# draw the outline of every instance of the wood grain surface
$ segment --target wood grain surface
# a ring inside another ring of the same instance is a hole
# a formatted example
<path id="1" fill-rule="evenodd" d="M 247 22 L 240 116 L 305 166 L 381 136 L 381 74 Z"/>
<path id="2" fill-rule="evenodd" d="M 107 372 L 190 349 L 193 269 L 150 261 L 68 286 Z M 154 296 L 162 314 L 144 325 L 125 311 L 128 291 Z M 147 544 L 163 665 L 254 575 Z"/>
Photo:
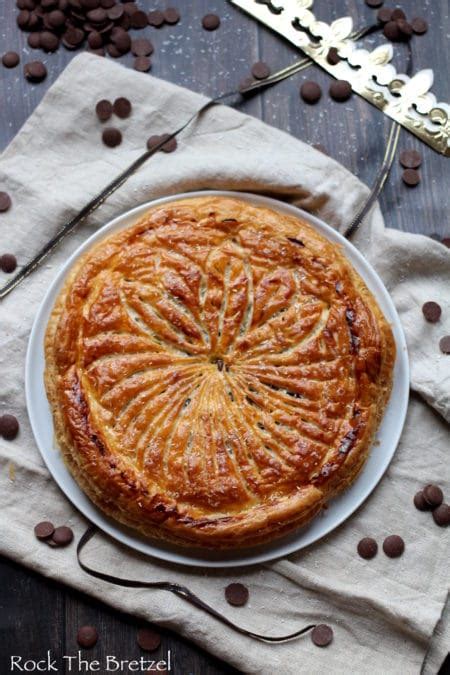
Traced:
<path id="1" fill-rule="evenodd" d="M 151 74 L 212 96 L 232 87 L 248 74 L 252 63 L 262 58 L 275 71 L 298 58 L 298 52 L 224 0 L 138 0 L 138 5 L 147 10 L 177 5 L 182 15 L 181 23 L 158 30 L 149 27 L 136 33 L 150 38 L 155 46 Z M 89 654 L 89 659 L 102 658 L 110 652 L 123 659 L 140 657 L 141 653 L 136 644 L 137 622 L 77 593 L 56 585 L 7 560 L 0 560 L 0 674 L 9 672 L 9 655 L 18 653 L 34 659 L 50 648 L 56 655 L 77 653 L 76 634 L 78 626 L 89 623 L 97 625 L 102 639 Z M 334 103 L 327 94 L 330 77 L 313 66 L 241 106 L 244 111 L 309 143 L 323 145 L 331 155 L 369 185 L 382 158 L 389 123 L 380 112 L 355 95 L 345 104 Z M 9 70 L 0 66 L 0 149 L 6 147 L 74 54 L 62 48 L 55 55 L 32 51 L 26 44 L 27 35 L 17 30 L 15 0 L 0 0 L 0 54 L 11 49 L 19 52 L 22 60 L 19 67 Z M 450 236 L 449 212 L 450 208 L 450 159 L 442 157 L 403 130 L 399 149 L 414 148 L 422 152 L 421 185 L 410 190 L 401 181 L 401 166 L 396 161 L 380 201 L 387 226 L 416 233 Z M 424 16 L 430 24 L 429 33 L 412 41 L 414 69 L 433 68 L 435 73 L 434 92 L 441 101 L 450 101 L 449 0 L 401 0 L 401 5 L 409 17 Z M 175 675 L 207 675 L 236 672 L 169 631 L 162 630 L 163 642 L 155 657 L 163 658 L 170 651 Z M 317 17 L 327 21 L 349 13 L 357 28 L 374 23 L 376 11 L 369 9 L 363 0 L 316 0 L 314 8 Z M 41 58 L 47 65 L 49 76 L 45 82 L 32 85 L 24 79 L 22 70 L 24 62 Z M 309 78 L 321 83 L 325 94 L 316 106 L 305 105 L 299 98 L 299 85 Z M 201 29 L 201 18 L 208 12 L 218 13 L 223 21 L 219 30 L 210 33 Z M 396 45 L 395 64 L 402 70 L 406 61 L 406 46 Z M 384 38 L 378 34 L 366 40 L 372 46 L 381 43 Z M 133 57 L 127 54 L 120 61 L 131 66 Z"/>

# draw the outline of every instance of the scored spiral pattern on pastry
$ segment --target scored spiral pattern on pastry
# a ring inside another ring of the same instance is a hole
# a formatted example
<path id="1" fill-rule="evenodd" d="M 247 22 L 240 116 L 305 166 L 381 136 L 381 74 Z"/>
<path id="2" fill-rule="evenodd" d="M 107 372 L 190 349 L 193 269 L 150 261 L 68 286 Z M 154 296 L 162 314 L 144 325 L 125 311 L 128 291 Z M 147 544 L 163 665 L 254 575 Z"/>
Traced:
<path id="1" fill-rule="evenodd" d="M 46 385 L 54 416 L 57 439 L 72 473 L 94 502 L 109 515 L 149 536 L 221 548 L 254 544 L 276 537 L 310 520 L 331 497 L 352 482 L 365 461 L 390 392 L 395 351 L 392 333 L 372 296 L 339 249 L 302 220 L 236 199 L 212 197 L 186 199 L 154 208 L 135 225 L 100 242 L 79 261 L 65 283 L 49 321 L 46 340 Z"/>

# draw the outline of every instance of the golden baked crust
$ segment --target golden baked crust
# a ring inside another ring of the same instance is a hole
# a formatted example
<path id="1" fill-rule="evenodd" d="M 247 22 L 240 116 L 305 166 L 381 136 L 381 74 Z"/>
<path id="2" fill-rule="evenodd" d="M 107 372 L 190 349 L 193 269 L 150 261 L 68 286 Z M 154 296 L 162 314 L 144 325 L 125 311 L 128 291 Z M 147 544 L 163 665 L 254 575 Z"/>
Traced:
<path id="1" fill-rule="evenodd" d="M 72 474 L 91 499 L 107 514 L 146 535 L 175 542 L 220 548 L 249 546 L 273 539 L 309 521 L 331 497 L 350 485 L 364 464 L 390 393 L 395 353 L 393 334 L 370 292 L 335 243 L 329 242 L 303 220 L 235 199 L 210 196 L 174 202 L 153 208 L 136 224 L 97 243 L 72 269 L 53 309 L 46 333 L 46 387 L 54 418 L 57 440 Z"/>

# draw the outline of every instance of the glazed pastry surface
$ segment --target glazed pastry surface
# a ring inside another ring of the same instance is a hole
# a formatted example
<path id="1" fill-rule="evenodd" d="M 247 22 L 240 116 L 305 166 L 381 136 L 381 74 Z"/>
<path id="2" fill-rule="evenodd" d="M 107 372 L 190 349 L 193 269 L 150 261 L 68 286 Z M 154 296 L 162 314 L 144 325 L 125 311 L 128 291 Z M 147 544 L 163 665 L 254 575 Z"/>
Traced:
<path id="1" fill-rule="evenodd" d="M 310 521 L 329 499 L 352 483 L 367 458 L 391 389 L 395 350 L 392 333 L 375 300 L 336 243 L 328 241 L 303 220 L 240 200 L 213 196 L 173 202 L 153 208 L 133 226 L 107 237 L 86 253 L 70 272 L 51 315 L 46 334 L 46 388 L 53 413 L 57 440 L 71 473 L 90 498 L 108 515 L 150 537 L 183 544 L 220 548 L 241 547 L 269 541 Z"/>

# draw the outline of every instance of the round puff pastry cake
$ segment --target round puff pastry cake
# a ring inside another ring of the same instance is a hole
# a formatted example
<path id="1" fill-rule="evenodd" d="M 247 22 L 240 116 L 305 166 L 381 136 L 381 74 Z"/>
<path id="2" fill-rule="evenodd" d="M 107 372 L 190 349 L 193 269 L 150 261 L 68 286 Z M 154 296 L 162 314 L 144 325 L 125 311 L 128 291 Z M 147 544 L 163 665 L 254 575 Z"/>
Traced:
<path id="1" fill-rule="evenodd" d="M 169 203 L 153 208 L 135 225 L 105 238 L 81 258 L 69 274 L 51 315 L 46 334 L 46 386 L 54 417 L 57 440 L 72 475 L 96 505 L 111 517 L 147 535 L 182 544 L 220 548 L 241 547 L 269 541 L 307 523 L 335 495 L 351 484 L 364 464 L 390 393 L 396 351 L 392 332 L 370 292 L 336 244 L 328 241 L 303 220 L 237 199 L 212 196 Z"/>

